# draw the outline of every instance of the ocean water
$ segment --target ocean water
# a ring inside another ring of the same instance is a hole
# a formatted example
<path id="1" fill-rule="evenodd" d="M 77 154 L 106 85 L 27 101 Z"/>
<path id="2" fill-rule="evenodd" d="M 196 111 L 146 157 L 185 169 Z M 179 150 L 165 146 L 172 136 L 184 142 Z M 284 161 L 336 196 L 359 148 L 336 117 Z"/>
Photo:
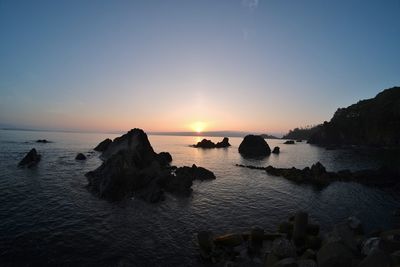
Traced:
<path id="1" fill-rule="evenodd" d="M 198 231 L 208 229 L 218 234 L 233 231 L 243 231 L 257 225 L 269 231 L 275 231 L 278 223 L 285 220 L 297 210 L 309 211 L 311 220 L 319 224 L 327 231 L 332 225 L 354 215 L 362 220 L 367 230 L 398 226 L 398 218 L 391 214 L 400 208 L 400 194 L 393 189 L 380 189 L 353 183 L 336 182 L 321 190 L 309 185 L 299 185 L 279 177 L 269 176 L 264 171 L 235 167 L 236 163 L 262 166 L 293 167 L 303 168 L 319 161 L 329 170 L 375 168 L 393 156 L 364 150 L 328 150 L 307 144 L 284 145 L 282 140 L 266 140 L 271 147 L 281 146 L 281 154 L 270 156 L 262 160 L 250 160 L 242 158 L 237 150 L 242 138 L 230 138 L 231 148 L 205 150 L 188 147 L 201 139 L 200 137 L 162 136 L 150 135 L 149 139 L 156 152 L 169 151 L 173 158 L 172 164 L 179 166 L 196 164 L 212 170 L 217 177 L 214 181 L 194 182 L 192 197 L 181 198 L 168 195 L 163 203 L 151 204 L 135 199 L 111 203 L 97 198 L 86 190 L 87 181 L 84 174 L 100 165 L 99 155 L 91 149 L 106 137 L 114 138 L 118 135 L 106 134 L 12 131 L 0 130 L 0 266 L 201 266 L 193 235 Z M 19 160 L 34 146 L 42 156 L 42 160 L 36 168 L 30 170 L 17 167 Z M 74 160 L 78 151 L 88 155 L 88 160 L 81 162 Z M 46 144 L 34 143 L 38 139 L 47 139 L 53 142 Z M 214 142 L 222 139 L 210 137 Z"/>

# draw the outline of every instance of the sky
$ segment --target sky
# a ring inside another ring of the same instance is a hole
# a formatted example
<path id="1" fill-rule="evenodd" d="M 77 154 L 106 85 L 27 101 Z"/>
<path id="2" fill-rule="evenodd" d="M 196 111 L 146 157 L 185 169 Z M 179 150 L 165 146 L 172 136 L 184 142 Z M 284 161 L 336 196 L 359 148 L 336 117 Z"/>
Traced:
<path id="1" fill-rule="evenodd" d="M 0 0 L 0 125 L 40 129 L 111 131 L 126 130 L 137 127 L 150 131 L 212 131 L 223 130 L 274 133 L 283 133 L 293 128 L 316 124 L 330 119 L 337 108 L 347 106 L 361 99 L 370 98 L 386 88 L 400 85 L 400 0 L 375 1 L 361 0 L 326 1 L 262 0 L 186 0 L 76 1 L 38 1 Z"/>

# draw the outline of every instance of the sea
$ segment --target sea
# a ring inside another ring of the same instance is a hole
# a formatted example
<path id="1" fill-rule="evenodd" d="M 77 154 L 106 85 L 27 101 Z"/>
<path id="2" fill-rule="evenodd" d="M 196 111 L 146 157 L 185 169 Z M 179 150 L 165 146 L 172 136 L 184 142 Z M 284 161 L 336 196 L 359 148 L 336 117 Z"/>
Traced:
<path id="1" fill-rule="evenodd" d="M 202 266 L 195 240 L 195 233 L 204 230 L 210 230 L 217 234 L 246 231 L 256 226 L 264 228 L 268 232 L 275 232 L 280 222 L 285 221 L 297 211 L 308 211 L 310 220 L 321 225 L 321 231 L 329 231 L 334 224 L 341 222 L 350 216 L 355 216 L 361 220 L 366 231 L 399 226 L 400 193 L 395 188 L 374 188 L 351 182 L 335 182 L 324 188 L 316 188 L 310 185 L 300 185 L 279 177 L 268 175 L 265 171 L 236 167 L 235 164 L 303 168 L 319 161 L 331 172 L 346 169 L 355 170 L 377 168 L 394 157 L 391 153 L 367 149 L 345 149 L 329 150 L 302 142 L 291 145 L 283 144 L 285 140 L 273 139 L 266 140 L 271 148 L 279 146 L 282 153 L 257 160 L 244 158 L 237 152 L 242 138 L 230 138 L 231 147 L 218 149 L 202 149 L 189 147 L 204 138 L 197 136 L 172 136 L 148 135 L 155 152 L 167 151 L 173 156 L 173 165 L 180 166 L 196 164 L 214 172 L 217 179 L 210 181 L 194 181 L 192 196 L 188 197 L 167 196 L 164 202 L 152 204 L 133 198 L 118 202 L 109 202 L 93 195 L 86 189 L 87 181 L 84 174 L 98 167 L 101 163 L 98 152 L 93 151 L 93 147 L 106 138 L 115 138 L 120 134 L 51 132 L 0 130 L 0 266 Z M 40 163 L 33 169 L 18 168 L 18 163 L 31 148 L 35 148 L 42 156 Z M 85 161 L 75 161 L 76 153 L 83 153 L 89 158 Z M 36 139 L 47 139 L 52 143 L 36 143 Z M 222 137 L 206 137 L 215 142 L 220 141 Z"/>

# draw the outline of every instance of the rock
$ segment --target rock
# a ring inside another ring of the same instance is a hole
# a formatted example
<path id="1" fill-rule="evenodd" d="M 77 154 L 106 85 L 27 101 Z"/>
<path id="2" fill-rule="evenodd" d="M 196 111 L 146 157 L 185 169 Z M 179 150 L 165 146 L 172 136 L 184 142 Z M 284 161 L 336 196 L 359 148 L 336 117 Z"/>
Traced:
<path id="1" fill-rule="evenodd" d="M 382 250 L 388 253 L 392 253 L 398 250 L 400 250 L 400 229 L 392 229 L 394 230 L 385 231 L 380 234 L 381 241 L 379 245 Z"/>
<path id="2" fill-rule="evenodd" d="M 252 247 L 260 247 L 263 245 L 264 235 L 264 229 L 257 227 L 255 227 L 251 230 L 250 235 L 250 240 Z"/>
<path id="3" fill-rule="evenodd" d="M 75 160 L 86 160 L 87 158 L 84 154 L 80 153 L 78 153 L 75 158 Z"/>
<path id="4" fill-rule="evenodd" d="M 299 139 L 297 140 L 295 141 L 297 142 L 302 142 L 304 140 Z"/>
<path id="5" fill-rule="evenodd" d="M 312 260 L 316 259 L 316 253 L 315 251 L 311 249 L 307 249 L 303 254 L 301 257 L 301 259 L 307 260 L 308 259 L 314 259 Z"/>
<path id="6" fill-rule="evenodd" d="M 157 159 L 161 166 L 165 166 L 169 165 L 172 161 L 172 157 L 170 153 L 166 152 L 161 152 L 157 155 Z"/>
<path id="7" fill-rule="evenodd" d="M 224 137 L 222 141 L 216 144 L 210 140 L 206 139 L 201 139 L 203 140 L 197 143 L 198 144 L 193 145 L 193 147 L 198 148 L 225 148 L 231 146 L 229 143 L 229 138 L 225 137 Z"/>
<path id="8" fill-rule="evenodd" d="M 140 129 L 134 129 L 115 139 L 102 154 L 103 161 L 102 165 L 95 170 L 87 173 L 88 183 L 88 189 L 99 197 L 111 200 L 119 200 L 134 196 L 149 202 L 156 202 L 164 200 L 164 191 L 179 195 L 189 195 L 192 191 L 191 186 L 194 179 L 204 180 L 209 179 L 215 179 L 215 175 L 210 171 L 204 168 L 195 166 L 189 167 L 174 168 L 169 166 L 169 162 L 173 159 L 168 152 L 163 152 L 159 154 L 155 153 L 144 131 Z"/>
<path id="9" fill-rule="evenodd" d="M 108 138 L 104 140 L 97 145 L 94 149 L 96 151 L 102 152 L 105 151 L 112 142 L 112 140 Z"/>
<path id="10" fill-rule="evenodd" d="M 318 224 L 309 224 L 307 225 L 307 229 L 306 231 L 308 235 L 312 235 L 315 236 L 319 234 L 319 232 L 320 228 Z"/>
<path id="11" fill-rule="evenodd" d="M 314 176 L 319 177 L 325 174 L 326 174 L 326 168 L 319 162 L 316 163 L 311 166 L 311 171 Z"/>
<path id="12" fill-rule="evenodd" d="M 304 243 L 305 241 L 307 228 L 308 222 L 308 214 L 305 212 L 297 212 L 295 216 L 293 232 L 293 239 L 296 245 L 299 245 Z"/>
<path id="13" fill-rule="evenodd" d="M 320 248 L 321 246 L 322 241 L 320 237 L 318 236 L 306 236 L 305 241 L 305 247 L 308 248 L 316 250 Z"/>
<path id="14" fill-rule="evenodd" d="M 363 228 L 360 220 L 357 218 L 353 216 L 352 216 L 347 219 L 347 222 L 350 228 L 351 229 L 357 234 L 363 234 Z"/>
<path id="15" fill-rule="evenodd" d="M 272 152 L 274 154 L 279 154 L 280 152 L 280 147 L 276 146 L 276 148 L 275 146 Z"/>
<path id="16" fill-rule="evenodd" d="M 268 253 L 265 258 L 265 262 L 264 266 L 267 267 L 273 267 L 279 260 L 278 256 L 277 256 L 273 253 Z"/>
<path id="17" fill-rule="evenodd" d="M 354 256 L 351 251 L 344 245 L 340 242 L 331 242 L 321 247 L 317 254 L 317 262 L 319 267 L 351 267 Z"/>
<path id="18" fill-rule="evenodd" d="M 277 238 L 279 239 L 275 239 L 272 244 L 272 251 L 274 254 L 280 258 L 296 257 L 296 248 L 293 242 L 285 238 Z"/>
<path id="19" fill-rule="evenodd" d="M 396 251 L 391 254 L 391 258 L 394 265 L 396 266 L 400 265 L 400 250 Z"/>
<path id="20" fill-rule="evenodd" d="M 362 245 L 361 252 L 364 255 L 368 255 L 372 253 L 372 251 L 379 249 L 381 239 L 378 237 L 374 237 L 366 239 Z"/>
<path id="21" fill-rule="evenodd" d="M 240 145 L 238 150 L 241 155 L 245 157 L 264 157 L 270 154 L 271 152 L 270 148 L 266 141 L 260 136 L 256 135 L 247 135 L 243 140 Z"/>
<path id="22" fill-rule="evenodd" d="M 284 259 L 283 259 L 277 262 L 272 266 L 274 267 L 298 267 L 298 265 L 295 259 L 293 258 L 286 258 Z"/>
<path id="23" fill-rule="evenodd" d="M 32 149 L 31 149 L 19 163 L 18 166 L 23 167 L 31 168 L 37 165 L 41 159 L 41 155 L 37 153 L 36 149 L 34 148 Z"/>
<path id="24" fill-rule="evenodd" d="M 377 249 L 379 250 L 374 250 L 366 257 L 362 260 L 358 266 L 359 267 L 390 267 L 391 265 L 391 260 L 390 256 L 381 250 Z"/>
<path id="25" fill-rule="evenodd" d="M 214 249 L 213 236 L 212 232 L 208 231 L 202 231 L 197 234 L 197 238 L 200 251 L 202 256 L 207 259 L 209 258 L 211 253 Z"/>
<path id="26" fill-rule="evenodd" d="M 195 145 L 193 145 L 193 147 L 200 148 L 214 148 L 216 147 L 215 143 L 210 140 L 206 139 L 201 139 L 203 140 L 199 142 Z"/>
<path id="27" fill-rule="evenodd" d="M 288 140 L 283 143 L 284 144 L 294 144 L 296 143 L 292 140 Z"/>
<path id="28" fill-rule="evenodd" d="M 214 240 L 215 245 L 230 247 L 232 248 L 233 247 L 241 245 L 243 243 L 243 239 L 241 235 L 239 234 L 227 234 L 225 235 L 216 237 Z"/>
<path id="29" fill-rule="evenodd" d="M 51 142 L 45 139 L 40 139 L 35 141 L 38 143 L 49 143 Z"/>
<path id="30" fill-rule="evenodd" d="M 334 226 L 332 232 L 328 234 L 326 238 L 326 242 L 332 242 L 339 241 L 346 245 L 350 250 L 354 252 L 358 251 L 358 247 L 356 237 L 354 233 L 350 228 L 347 223 L 341 223 Z"/>
<path id="31" fill-rule="evenodd" d="M 297 261 L 298 267 L 318 267 L 316 262 L 312 259 L 302 259 Z"/>
<path id="32" fill-rule="evenodd" d="M 216 146 L 216 148 L 223 148 L 231 146 L 229 142 L 229 138 L 225 137 L 224 137 L 222 141 L 217 143 Z"/>
<path id="33" fill-rule="evenodd" d="M 289 222 L 281 222 L 283 223 L 279 224 L 279 229 L 277 230 L 281 233 L 285 233 L 289 235 L 292 235 L 293 233 L 293 223 Z"/>

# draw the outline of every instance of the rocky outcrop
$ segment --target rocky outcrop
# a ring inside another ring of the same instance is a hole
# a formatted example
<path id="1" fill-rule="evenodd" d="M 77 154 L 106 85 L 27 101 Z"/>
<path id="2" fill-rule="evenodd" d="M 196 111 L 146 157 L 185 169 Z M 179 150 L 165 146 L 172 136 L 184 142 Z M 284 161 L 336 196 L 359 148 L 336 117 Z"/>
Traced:
<path id="1" fill-rule="evenodd" d="M 394 87 L 385 90 L 380 93 L 374 98 L 360 101 L 346 108 L 339 108 L 335 113 L 333 117 L 329 122 L 325 122 L 321 125 L 317 127 L 315 132 L 311 135 L 308 141 L 308 143 L 326 146 L 359 145 L 374 146 L 393 147 L 400 148 L 400 87 Z"/>
<path id="2" fill-rule="evenodd" d="M 41 159 L 41 155 L 37 153 L 36 149 L 34 148 L 32 149 L 31 149 L 19 163 L 18 166 L 23 167 L 31 168 L 37 165 Z"/>
<path id="3" fill-rule="evenodd" d="M 144 131 L 140 129 L 133 129 L 126 134 L 114 140 L 103 153 L 101 157 L 104 161 L 100 167 L 93 171 L 87 173 L 88 183 L 88 189 L 99 197 L 111 200 L 118 200 L 131 197 L 137 197 L 149 202 L 157 202 L 164 199 L 164 191 L 181 195 L 186 195 L 190 194 L 193 180 L 203 180 L 216 178 L 213 173 L 201 167 L 195 166 L 178 168 L 168 166 L 172 159 L 171 155 L 165 151 L 158 154 L 154 151 Z"/>
<path id="4" fill-rule="evenodd" d="M 275 147 L 274 148 L 272 151 L 273 154 L 279 154 L 280 152 L 280 147 L 277 146 Z"/>
<path id="5" fill-rule="evenodd" d="M 112 140 L 108 138 L 104 140 L 97 145 L 94 149 L 96 151 L 102 152 L 105 151 L 112 142 Z"/>
<path id="6" fill-rule="evenodd" d="M 238 150 L 241 155 L 245 157 L 263 157 L 268 156 L 271 152 L 270 148 L 266 141 L 261 136 L 257 135 L 247 135 L 243 140 L 240 145 Z"/>
<path id="7" fill-rule="evenodd" d="M 210 140 L 206 139 L 202 139 L 201 141 L 194 145 L 193 146 L 193 147 L 198 148 L 207 148 L 205 149 L 212 148 L 225 148 L 231 146 L 229 143 L 229 138 L 225 137 L 224 137 L 222 141 L 216 144 Z"/>
<path id="8" fill-rule="evenodd" d="M 75 160 L 85 160 L 88 158 L 82 153 L 78 153 L 75 158 Z"/>
<path id="9" fill-rule="evenodd" d="M 320 162 L 318 162 L 309 167 L 302 169 L 298 169 L 294 167 L 290 168 L 276 168 L 272 166 L 262 167 L 236 164 L 236 166 L 254 169 L 264 170 L 269 174 L 275 176 L 281 176 L 287 179 L 300 184 L 305 183 L 312 184 L 318 186 L 326 186 L 335 181 L 354 182 L 372 186 L 378 186 L 387 187 L 399 185 L 400 181 L 400 174 L 399 170 L 385 167 L 375 170 L 371 169 L 356 171 L 352 172 L 348 170 L 344 170 L 336 172 L 328 172 Z"/>
<path id="10" fill-rule="evenodd" d="M 228 137 L 224 137 L 222 141 L 217 143 L 216 146 L 216 148 L 223 148 L 231 146 L 229 142 L 229 138 Z"/>

